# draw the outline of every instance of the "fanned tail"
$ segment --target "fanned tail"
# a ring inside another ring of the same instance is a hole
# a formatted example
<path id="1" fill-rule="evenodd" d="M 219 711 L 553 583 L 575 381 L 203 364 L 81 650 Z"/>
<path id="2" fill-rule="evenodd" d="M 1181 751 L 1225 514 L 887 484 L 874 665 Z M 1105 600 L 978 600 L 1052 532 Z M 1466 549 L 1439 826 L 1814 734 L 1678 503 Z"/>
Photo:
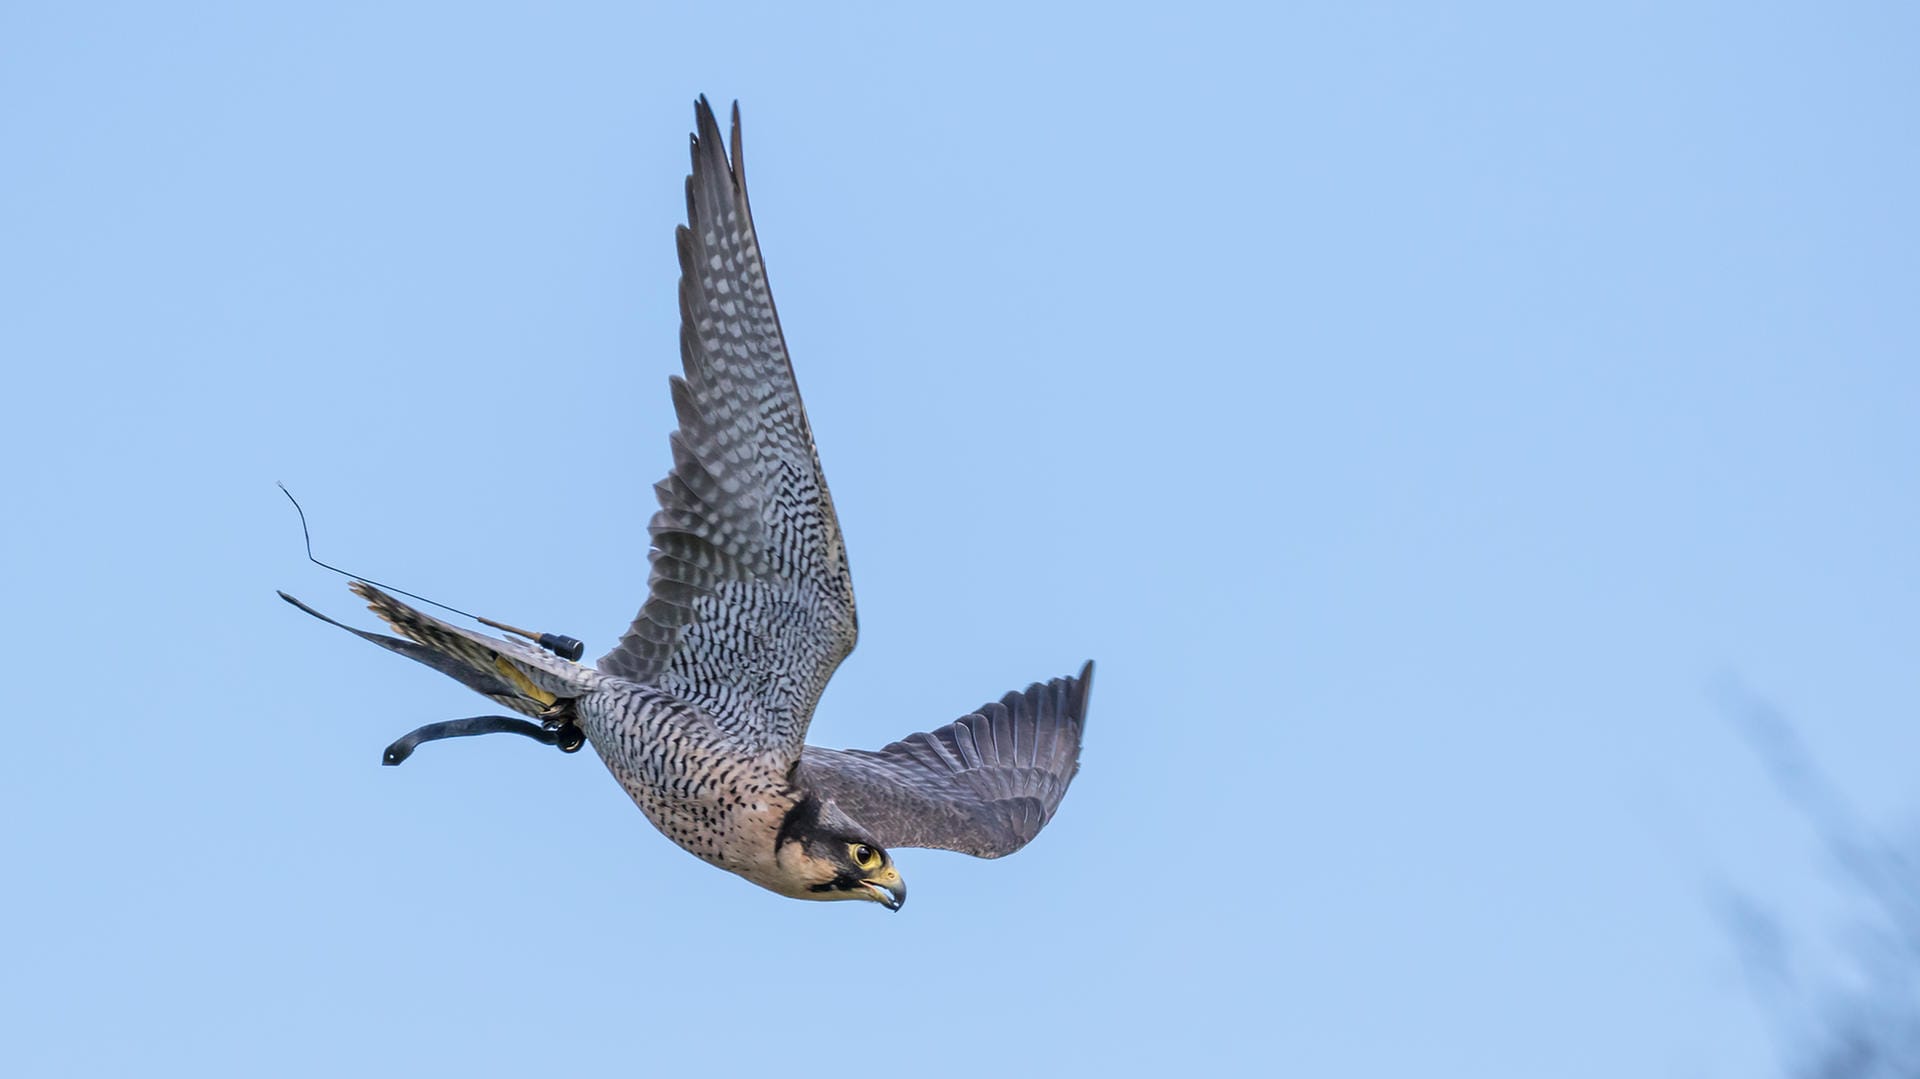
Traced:
<path id="1" fill-rule="evenodd" d="M 278 593 L 284 600 L 312 616 L 387 649 L 427 665 L 501 705 L 525 715 L 538 717 L 549 712 L 559 702 L 577 697 L 594 688 L 604 676 L 594 670 L 571 663 L 526 644 L 457 627 L 420 612 L 373 586 L 356 580 L 349 587 L 368 602 L 369 608 L 405 639 L 360 630 L 329 617 L 284 592 Z"/>

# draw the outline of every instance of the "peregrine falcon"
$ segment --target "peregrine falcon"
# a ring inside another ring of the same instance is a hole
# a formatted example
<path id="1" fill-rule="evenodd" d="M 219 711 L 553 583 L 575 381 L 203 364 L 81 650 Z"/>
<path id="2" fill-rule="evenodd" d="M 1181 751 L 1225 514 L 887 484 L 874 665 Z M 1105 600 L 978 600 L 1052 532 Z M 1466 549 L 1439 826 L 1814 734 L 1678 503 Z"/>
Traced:
<path id="1" fill-rule="evenodd" d="M 1077 770 L 1093 665 L 991 702 L 934 731 L 915 733 L 877 750 L 835 750 L 804 743 L 813 712 L 828 679 L 857 642 L 855 605 L 844 544 L 768 286 L 745 189 L 738 105 L 733 110 L 730 153 L 705 97 L 697 101 L 686 227 L 677 227 L 683 375 L 669 379 L 679 429 L 670 435 L 672 469 L 655 488 L 660 507 L 650 521 L 650 593 L 617 645 L 591 668 L 578 663 L 579 642 L 481 620 L 541 645 L 456 626 L 424 614 L 362 578 L 350 586 L 399 638 L 345 626 L 282 592 L 282 598 L 314 616 L 442 672 L 530 720 L 485 716 L 426 725 L 387 747 L 385 763 L 398 764 L 426 740 L 485 733 L 519 733 L 570 752 L 588 742 L 654 826 L 690 853 L 781 895 L 807 900 L 871 900 L 898 911 L 907 893 L 891 848 L 938 848 L 994 859 L 1022 848 L 1049 822 Z"/>

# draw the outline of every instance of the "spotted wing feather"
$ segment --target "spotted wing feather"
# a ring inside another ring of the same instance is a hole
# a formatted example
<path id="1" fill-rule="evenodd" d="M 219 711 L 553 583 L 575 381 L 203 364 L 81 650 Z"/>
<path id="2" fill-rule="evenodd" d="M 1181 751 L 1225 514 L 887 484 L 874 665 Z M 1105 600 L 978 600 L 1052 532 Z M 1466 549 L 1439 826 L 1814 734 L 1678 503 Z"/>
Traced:
<path id="1" fill-rule="evenodd" d="M 1090 661 L 1078 675 L 1029 686 L 935 731 L 916 734 L 876 751 L 805 748 L 795 777 L 801 788 L 832 802 L 884 846 L 948 849 L 990 859 L 1014 852 L 1035 837 L 1053 815 L 1077 770 L 1093 666 Z"/>
<path id="2" fill-rule="evenodd" d="M 679 429 L 670 437 L 673 469 L 655 489 L 661 506 L 649 525 L 652 545 L 649 597 L 616 647 L 597 662 L 601 671 L 668 691 L 700 709 L 749 750 L 781 749 L 798 754 L 817 699 L 835 668 L 854 646 L 857 634 L 853 594 L 842 539 L 768 286 L 747 200 L 737 106 L 729 153 L 705 98 L 698 102 L 688 185 L 688 226 L 678 229 L 683 376 L 670 380 Z"/>

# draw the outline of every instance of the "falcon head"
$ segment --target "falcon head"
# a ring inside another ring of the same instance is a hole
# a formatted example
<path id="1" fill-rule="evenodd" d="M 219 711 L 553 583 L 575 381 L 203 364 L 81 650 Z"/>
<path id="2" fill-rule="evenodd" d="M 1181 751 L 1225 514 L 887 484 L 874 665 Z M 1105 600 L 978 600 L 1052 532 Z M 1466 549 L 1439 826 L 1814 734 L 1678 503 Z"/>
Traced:
<path id="1" fill-rule="evenodd" d="M 904 903 L 907 889 L 887 850 L 833 805 L 808 794 L 789 811 L 776 839 L 775 860 L 781 877 L 779 891 L 796 898 L 815 900 L 867 900 L 877 902 L 896 912 Z"/>

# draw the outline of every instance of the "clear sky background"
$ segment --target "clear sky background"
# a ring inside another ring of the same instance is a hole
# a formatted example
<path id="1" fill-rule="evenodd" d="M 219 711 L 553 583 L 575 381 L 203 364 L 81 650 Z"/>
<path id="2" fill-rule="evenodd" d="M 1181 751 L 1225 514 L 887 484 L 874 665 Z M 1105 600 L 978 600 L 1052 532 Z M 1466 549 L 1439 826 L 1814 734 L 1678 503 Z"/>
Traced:
<path id="1" fill-rule="evenodd" d="M 1920 213 L 1920 18 L 1910 4 L 1261 5 L 867 7 L 595 4 L 87 4 L 0 5 L 0 322 L 11 733 L 0 762 L 0 1071 L 10 1075 L 676 1074 L 969 1075 L 1260 1065 L 1303 1076 L 1750 1076 L 1772 1074 L 1775 1048 L 1714 905 L 1728 887 L 1752 891 L 1825 940 L 1845 915 L 1820 855 L 1726 718 L 1730 693 L 1777 704 L 1869 819 L 1910 820 L 1920 746 Z M 696 93 L 743 102 L 751 187 L 770 273 L 851 549 L 865 635 L 817 714 L 815 741 L 870 747 L 1098 659 L 1084 770 L 1049 830 L 1007 861 L 906 851 L 907 908 L 792 903 L 699 864 L 652 831 L 595 761 L 500 737 L 434 745 L 394 770 L 378 750 L 416 724 L 489 710 L 464 688 L 295 613 L 274 588 L 370 625 L 340 580 L 304 563 L 283 480 L 305 501 L 321 557 L 462 607 L 609 645 L 643 598 L 650 484 L 666 470 L 685 143 Z"/>

